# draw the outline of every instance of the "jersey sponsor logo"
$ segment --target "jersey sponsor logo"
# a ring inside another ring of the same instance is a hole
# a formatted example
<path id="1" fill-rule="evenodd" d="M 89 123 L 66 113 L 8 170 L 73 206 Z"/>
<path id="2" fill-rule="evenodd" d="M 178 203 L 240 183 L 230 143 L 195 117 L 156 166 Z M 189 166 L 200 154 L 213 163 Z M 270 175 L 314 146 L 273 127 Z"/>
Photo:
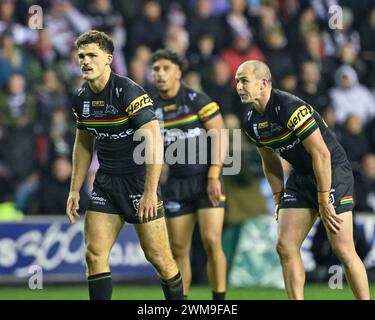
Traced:
<path id="1" fill-rule="evenodd" d="M 112 114 L 114 115 L 118 113 L 118 111 L 116 107 L 112 105 L 106 104 L 106 108 L 104 113 L 107 114 Z"/>
<path id="2" fill-rule="evenodd" d="M 177 109 L 177 105 L 176 104 L 172 104 L 170 105 L 164 106 L 163 110 L 166 112 L 176 111 L 175 110 Z"/>
<path id="3" fill-rule="evenodd" d="M 300 139 L 298 137 L 297 139 L 293 141 L 293 143 L 286 146 L 284 146 L 277 148 L 274 149 L 276 152 L 280 154 L 280 153 L 290 150 L 296 146 L 296 145 L 300 143 Z"/>
<path id="4" fill-rule="evenodd" d="M 93 204 L 102 205 L 106 205 L 106 199 L 103 197 L 98 196 L 98 194 L 94 191 L 91 196 L 91 200 Z"/>
<path id="5" fill-rule="evenodd" d="M 268 121 L 263 122 L 259 123 L 258 128 L 260 129 L 267 128 L 269 125 Z"/>
<path id="6" fill-rule="evenodd" d="M 210 116 L 219 110 L 219 106 L 215 102 L 211 102 L 199 110 L 198 113 L 199 118 L 202 119 L 206 118 Z"/>
<path id="7" fill-rule="evenodd" d="M 131 116 L 141 109 L 148 106 L 152 106 L 153 103 L 151 98 L 146 94 L 145 94 L 141 96 L 140 96 L 132 101 L 129 106 L 125 109 L 129 116 Z"/>
<path id="8" fill-rule="evenodd" d="M 83 104 L 83 108 L 82 115 L 84 118 L 88 118 L 90 115 L 90 101 L 84 101 Z"/>
<path id="9" fill-rule="evenodd" d="M 105 101 L 92 101 L 92 107 L 104 107 L 105 105 Z"/>
<path id="10" fill-rule="evenodd" d="M 87 128 L 87 130 L 93 134 L 96 138 L 96 140 L 102 140 L 106 139 L 113 140 L 122 139 L 127 137 L 133 134 L 134 132 L 134 130 L 132 129 L 128 129 L 119 133 L 114 134 L 110 134 L 106 132 L 98 132 L 97 129 L 93 128 Z"/>
<path id="11" fill-rule="evenodd" d="M 164 204 L 165 210 L 166 208 L 169 212 L 174 213 L 178 212 L 181 208 L 181 204 L 177 202 L 169 201 Z"/>
<path id="12" fill-rule="evenodd" d="M 306 120 L 310 118 L 313 112 L 311 107 L 304 105 L 302 105 L 296 110 L 294 112 L 287 122 L 287 127 L 291 130 L 295 130 L 299 128 Z"/>

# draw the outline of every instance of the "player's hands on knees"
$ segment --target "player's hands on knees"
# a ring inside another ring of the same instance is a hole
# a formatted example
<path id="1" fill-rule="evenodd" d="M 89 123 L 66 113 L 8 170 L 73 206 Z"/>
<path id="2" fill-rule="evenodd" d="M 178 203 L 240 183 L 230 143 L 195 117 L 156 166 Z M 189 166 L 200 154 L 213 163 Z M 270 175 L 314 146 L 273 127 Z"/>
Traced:
<path id="1" fill-rule="evenodd" d="M 139 203 L 138 212 L 138 218 L 140 223 L 145 223 L 150 221 L 156 218 L 157 214 L 157 205 L 158 201 L 157 194 L 155 193 L 151 193 L 145 192 L 142 196 Z"/>
<path id="2" fill-rule="evenodd" d="M 333 233 L 337 233 L 340 229 L 340 225 L 343 221 L 336 213 L 332 203 L 328 203 L 330 204 L 319 204 L 319 210 L 320 216 L 324 225 L 326 229 Z"/>
<path id="3" fill-rule="evenodd" d="M 217 206 L 220 204 L 221 190 L 221 181 L 217 178 L 208 178 L 207 191 L 209 199 L 213 206 Z"/>
<path id="4" fill-rule="evenodd" d="M 78 209 L 79 211 L 79 204 L 80 196 L 79 192 L 75 191 L 71 191 L 69 194 L 67 202 L 66 210 L 66 214 L 68 217 L 71 224 L 72 224 L 75 222 L 75 218 L 79 218 Z"/>

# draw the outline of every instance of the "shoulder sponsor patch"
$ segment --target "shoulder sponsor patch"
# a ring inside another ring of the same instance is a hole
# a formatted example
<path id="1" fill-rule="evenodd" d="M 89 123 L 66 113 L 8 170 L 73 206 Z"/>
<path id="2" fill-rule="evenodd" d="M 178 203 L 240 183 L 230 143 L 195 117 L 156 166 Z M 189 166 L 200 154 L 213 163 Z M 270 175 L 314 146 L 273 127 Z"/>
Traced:
<path id="1" fill-rule="evenodd" d="M 310 118 L 313 113 L 313 109 L 309 106 L 303 105 L 296 110 L 294 112 L 289 119 L 287 123 L 287 127 L 291 130 L 295 130 L 299 128 L 306 120 Z"/>
<path id="2" fill-rule="evenodd" d="M 141 109 L 148 106 L 152 106 L 153 104 L 153 102 L 151 98 L 146 94 L 145 94 L 143 95 L 142 95 L 133 100 L 125 109 L 129 116 L 131 116 Z"/>
<path id="3" fill-rule="evenodd" d="M 211 102 L 203 107 L 198 111 L 198 115 L 200 119 L 206 118 L 210 116 L 219 110 L 219 106 L 215 102 Z"/>
<path id="4" fill-rule="evenodd" d="M 267 128 L 269 125 L 268 121 L 264 121 L 266 122 L 260 122 L 258 126 L 259 128 L 260 129 Z"/>

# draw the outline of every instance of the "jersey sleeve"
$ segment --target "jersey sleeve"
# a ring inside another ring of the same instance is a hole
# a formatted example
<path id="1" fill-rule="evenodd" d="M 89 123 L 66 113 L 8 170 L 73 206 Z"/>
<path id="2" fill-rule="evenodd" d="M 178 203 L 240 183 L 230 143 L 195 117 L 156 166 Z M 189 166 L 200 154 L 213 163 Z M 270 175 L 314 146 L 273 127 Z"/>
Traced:
<path id="1" fill-rule="evenodd" d="M 203 93 L 199 93 L 196 98 L 195 104 L 196 112 L 199 118 L 202 123 L 206 122 L 211 119 L 215 117 L 216 115 L 220 114 L 220 109 L 219 105 L 215 102 L 211 100 L 209 96 Z"/>
<path id="2" fill-rule="evenodd" d="M 76 128 L 82 130 L 86 130 L 86 127 L 81 123 L 78 110 L 78 100 L 76 95 L 74 95 L 72 99 L 72 111 L 76 120 Z"/>
<path id="3" fill-rule="evenodd" d="M 127 89 L 127 95 L 125 101 L 125 111 L 129 118 L 131 126 L 135 129 L 139 128 L 146 123 L 157 119 L 153 107 L 153 101 L 143 88 L 133 82 Z"/>
<path id="4" fill-rule="evenodd" d="M 319 128 L 314 116 L 315 111 L 310 105 L 299 102 L 295 101 L 297 102 L 290 103 L 280 108 L 279 112 L 279 116 L 282 126 L 294 132 L 297 137 L 302 141 L 314 132 L 314 131 Z"/>

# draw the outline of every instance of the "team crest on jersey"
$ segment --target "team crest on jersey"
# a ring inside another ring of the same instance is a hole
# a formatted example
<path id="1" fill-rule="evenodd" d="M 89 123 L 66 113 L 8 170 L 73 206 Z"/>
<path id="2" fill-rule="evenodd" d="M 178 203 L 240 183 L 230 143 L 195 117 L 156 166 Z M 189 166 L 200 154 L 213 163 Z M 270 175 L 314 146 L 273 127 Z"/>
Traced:
<path id="1" fill-rule="evenodd" d="M 83 107 L 82 116 L 86 118 L 90 116 L 90 101 L 84 101 L 83 103 Z"/>
<path id="2" fill-rule="evenodd" d="M 115 107 L 115 106 L 107 104 L 106 107 L 105 112 L 103 113 L 108 114 L 112 114 L 114 115 L 118 113 L 118 111 Z"/>
<path id="3" fill-rule="evenodd" d="M 197 94 L 198 93 L 192 92 L 194 93 L 189 93 L 188 95 L 191 101 L 192 101 L 196 98 Z"/>

